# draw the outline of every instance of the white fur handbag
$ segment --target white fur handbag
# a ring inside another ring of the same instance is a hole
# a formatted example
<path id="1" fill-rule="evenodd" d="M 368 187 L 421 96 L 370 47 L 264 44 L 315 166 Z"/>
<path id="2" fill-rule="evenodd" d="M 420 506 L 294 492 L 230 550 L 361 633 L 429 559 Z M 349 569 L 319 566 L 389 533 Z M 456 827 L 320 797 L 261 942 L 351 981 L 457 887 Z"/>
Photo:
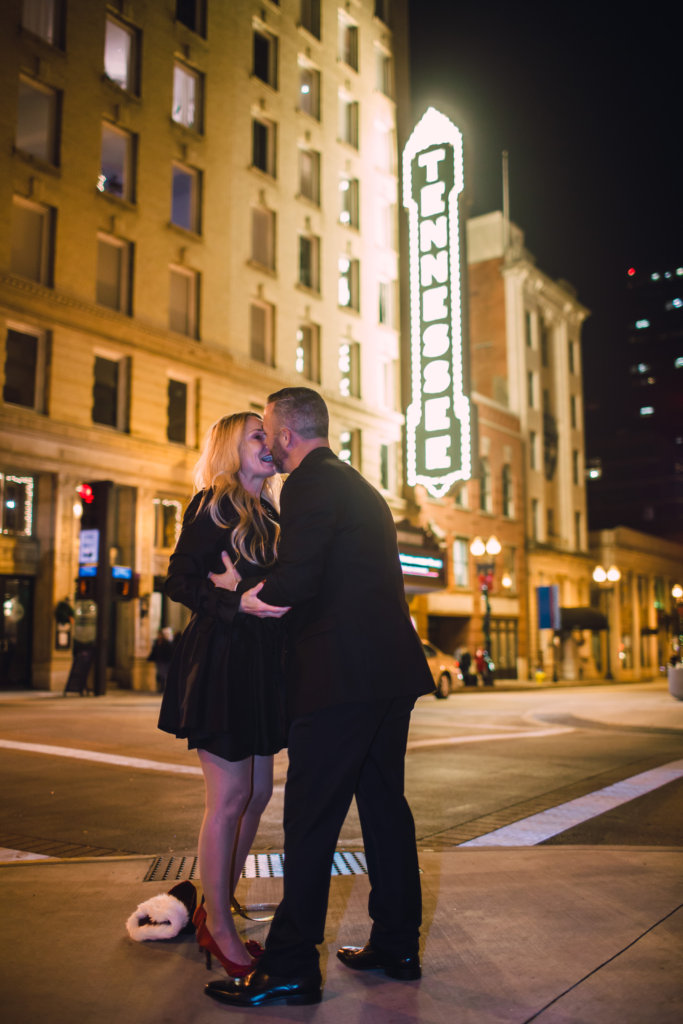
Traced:
<path id="1" fill-rule="evenodd" d="M 197 892 L 194 885 L 187 880 L 179 883 L 166 893 L 162 893 L 142 902 L 128 919 L 126 925 L 129 936 L 136 941 L 158 940 L 175 938 L 179 933 L 193 931 L 192 919 L 197 903 Z"/>

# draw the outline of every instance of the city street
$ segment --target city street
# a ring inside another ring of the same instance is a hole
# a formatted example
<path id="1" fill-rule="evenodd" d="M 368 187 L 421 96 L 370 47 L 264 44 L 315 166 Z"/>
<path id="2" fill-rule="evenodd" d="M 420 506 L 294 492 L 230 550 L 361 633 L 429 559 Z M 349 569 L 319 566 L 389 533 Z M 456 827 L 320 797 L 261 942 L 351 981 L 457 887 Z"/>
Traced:
<path id="1" fill-rule="evenodd" d="M 679 1024 L 683 1010 L 680 964 L 683 942 L 681 908 L 683 709 L 660 680 L 649 684 L 515 689 L 506 683 L 491 691 L 459 692 L 444 700 L 422 697 L 414 712 L 407 763 L 408 789 L 416 820 L 423 893 L 422 982 L 395 982 L 376 970 L 360 976 L 340 965 L 334 954 L 340 944 L 366 941 L 368 888 L 355 812 L 349 814 L 339 845 L 320 962 L 325 981 L 323 1002 L 315 1007 L 269 1007 L 237 1014 L 204 998 L 204 984 L 221 974 L 204 970 L 192 934 L 162 942 L 133 942 L 124 925 L 139 904 L 196 873 L 196 835 L 202 808 L 202 782 L 193 753 L 155 728 L 159 696 L 120 691 L 95 699 L 31 693 L 0 696 L 0 766 L 3 776 L 0 866 L 6 940 L 0 967 L 3 1016 L 13 1024 L 209 1024 L 258 1016 L 260 1024 L 313 1021 L 317 1024 L 639 1024 Z M 276 788 L 237 894 L 245 905 L 258 908 L 278 902 L 281 892 L 283 754 L 276 759 Z M 245 937 L 265 940 L 265 911 L 237 924 Z"/>
<path id="2" fill-rule="evenodd" d="M 652 684 L 570 687 L 547 689 L 459 692 L 440 702 L 429 696 L 420 699 L 414 711 L 407 764 L 407 786 L 421 850 L 445 851 L 500 828 L 683 758 L 683 706 L 670 697 L 662 680 Z M 5 782 L 1 798 L 3 828 L 0 848 L 63 857 L 122 854 L 194 854 L 202 806 L 202 782 L 195 755 L 181 742 L 156 730 L 159 697 L 119 690 L 101 698 L 34 694 L 6 696 L 0 702 L 0 764 Z M 679 777 L 541 841 L 548 843 L 683 846 L 683 823 L 679 810 L 683 783 Z M 284 753 L 276 758 L 275 792 L 256 839 L 257 852 L 282 850 L 282 796 L 287 757 Z M 362 846 L 356 814 L 352 808 L 341 835 L 340 848 L 354 851 Z"/>

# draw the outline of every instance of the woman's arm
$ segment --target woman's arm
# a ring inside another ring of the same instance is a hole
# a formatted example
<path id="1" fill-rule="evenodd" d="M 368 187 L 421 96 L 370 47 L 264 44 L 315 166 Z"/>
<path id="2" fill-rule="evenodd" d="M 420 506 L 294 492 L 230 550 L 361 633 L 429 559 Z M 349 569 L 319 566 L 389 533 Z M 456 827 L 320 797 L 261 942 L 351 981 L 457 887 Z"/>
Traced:
<path id="1" fill-rule="evenodd" d="M 197 494 L 186 511 L 180 536 L 170 560 L 168 574 L 165 584 L 165 593 L 173 600 L 183 604 L 197 614 L 213 617 L 229 625 L 239 609 L 239 597 L 234 591 L 216 587 L 209 578 L 209 568 L 215 557 L 215 553 L 227 539 L 227 530 L 216 525 L 207 512 L 196 513 L 201 498 Z"/>

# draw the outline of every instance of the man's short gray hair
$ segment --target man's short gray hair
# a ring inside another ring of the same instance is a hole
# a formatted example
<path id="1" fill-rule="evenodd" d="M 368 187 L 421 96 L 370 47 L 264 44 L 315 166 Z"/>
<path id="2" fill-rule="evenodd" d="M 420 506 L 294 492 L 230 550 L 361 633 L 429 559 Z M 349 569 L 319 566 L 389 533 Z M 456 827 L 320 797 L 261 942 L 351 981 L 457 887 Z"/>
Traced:
<path id="1" fill-rule="evenodd" d="M 275 414 L 282 425 L 288 427 L 304 439 L 320 438 L 327 439 L 329 430 L 329 414 L 323 398 L 314 390 L 306 387 L 286 387 L 268 396 L 268 402 L 273 404 Z"/>

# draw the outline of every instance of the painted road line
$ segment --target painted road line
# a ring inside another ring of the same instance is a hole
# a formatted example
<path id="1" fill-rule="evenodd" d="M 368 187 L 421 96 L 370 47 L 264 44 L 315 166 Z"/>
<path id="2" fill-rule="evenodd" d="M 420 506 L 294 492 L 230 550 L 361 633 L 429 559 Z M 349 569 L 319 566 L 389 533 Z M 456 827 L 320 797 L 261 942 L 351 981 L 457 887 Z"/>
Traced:
<path id="1" fill-rule="evenodd" d="M 184 775 L 201 776 L 202 772 L 200 766 L 188 765 L 158 761 L 90 750 L 0 739 L 0 748 L 82 760 L 124 767 L 167 772 Z M 408 744 L 408 750 L 476 742 L 533 738 L 556 735 L 574 731 L 571 727 L 558 726 L 554 728 L 531 730 L 514 733 L 479 734 L 463 736 L 454 736 L 414 741 Z"/>
<path id="2" fill-rule="evenodd" d="M 520 731 L 516 733 L 486 733 L 463 736 L 444 737 L 414 741 L 407 743 L 407 749 L 411 750 L 448 745 L 457 745 L 476 742 L 505 741 L 553 736 L 575 731 L 573 727 L 562 726 L 552 728 Z"/>
<path id="3" fill-rule="evenodd" d="M 50 755 L 133 768 L 169 772 L 180 774 L 201 776 L 202 772 L 199 766 L 176 764 L 82 749 L 30 743 L 0 739 L 0 748 Z"/>
<path id="4" fill-rule="evenodd" d="M 581 797 L 567 802 L 458 845 L 463 847 L 526 846 L 536 845 L 565 831 L 665 785 L 670 782 L 683 777 L 683 760 L 679 760 L 657 768 L 644 772 Z"/>
<path id="5" fill-rule="evenodd" d="M 0 863 L 23 861 L 33 861 L 38 860 L 51 859 L 48 855 L 44 855 L 25 851 L 16 850 L 5 848 L 0 848 Z"/>

